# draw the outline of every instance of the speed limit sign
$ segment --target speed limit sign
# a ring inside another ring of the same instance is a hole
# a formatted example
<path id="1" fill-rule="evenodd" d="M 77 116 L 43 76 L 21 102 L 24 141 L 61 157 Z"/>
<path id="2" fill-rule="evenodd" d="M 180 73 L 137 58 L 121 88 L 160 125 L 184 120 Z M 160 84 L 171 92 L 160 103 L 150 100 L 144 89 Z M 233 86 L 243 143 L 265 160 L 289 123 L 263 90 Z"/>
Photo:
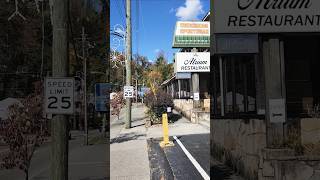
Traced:
<path id="1" fill-rule="evenodd" d="M 134 96 L 134 87 L 132 86 L 124 86 L 124 98 L 133 98 Z"/>
<path id="2" fill-rule="evenodd" d="M 73 114 L 74 112 L 74 87 L 75 83 L 73 78 L 46 78 L 45 83 L 45 104 L 44 102 L 45 108 L 44 107 L 45 111 L 47 114 Z"/>

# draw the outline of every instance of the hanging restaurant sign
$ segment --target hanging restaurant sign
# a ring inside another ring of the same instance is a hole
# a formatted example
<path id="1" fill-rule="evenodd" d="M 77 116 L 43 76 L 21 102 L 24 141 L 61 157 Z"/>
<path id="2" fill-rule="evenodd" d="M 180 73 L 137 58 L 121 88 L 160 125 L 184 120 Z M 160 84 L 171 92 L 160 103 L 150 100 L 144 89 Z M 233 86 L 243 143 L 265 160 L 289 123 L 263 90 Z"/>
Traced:
<path id="1" fill-rule="evenodd" d="M 175 73 L 175 79 L 191 79 L 191 73 L 189 72 L 179 72 Z"/>
<path id="2" fill-rule="evenodd" d="M 177 21 L 175 29 L 175 32 L 173 42 L 173 47 L 175 48 L 188 47 L 210 47 L 210 22 L 208 21 Z"/>
<path id="3" fill-rule="evenodd" d="M 240 34 L 215 34 L 215 38 L 214 51 L 215 54 L 239 54 L 246 53 L 244 54 L 251 53 L 258 53 L 259 51 L 258 34 L 253 33 L 247 34 L 242 33 Z"/>
<path id="4" fill-rule="evenodd" d="M 210 52 L 178 52 L 177 54 L 176 52 L 175 63 L 175 69 L 177 73 L 184 72 L 210 72 Z"/>
<path id="5" fill-rule="evenodd" d="M 213 21 L 214 25 L 214 33 L 261 33 L 284 32 L 320 32 L 320 0 L 242 0 L 214 0 L 214 17 Z"/>

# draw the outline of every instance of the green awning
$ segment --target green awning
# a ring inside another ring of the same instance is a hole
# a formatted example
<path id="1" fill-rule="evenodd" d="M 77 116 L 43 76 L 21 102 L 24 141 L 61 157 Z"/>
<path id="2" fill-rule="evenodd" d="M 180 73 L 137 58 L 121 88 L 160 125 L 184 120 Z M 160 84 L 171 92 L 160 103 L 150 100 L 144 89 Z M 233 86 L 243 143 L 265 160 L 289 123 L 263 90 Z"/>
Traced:
<path id="1" fill-rule="evenodd" d="M 210 36 L 176 36 L 174 37 L 173 46 L 174 48 L 189 47 L 210 47 Z"/>

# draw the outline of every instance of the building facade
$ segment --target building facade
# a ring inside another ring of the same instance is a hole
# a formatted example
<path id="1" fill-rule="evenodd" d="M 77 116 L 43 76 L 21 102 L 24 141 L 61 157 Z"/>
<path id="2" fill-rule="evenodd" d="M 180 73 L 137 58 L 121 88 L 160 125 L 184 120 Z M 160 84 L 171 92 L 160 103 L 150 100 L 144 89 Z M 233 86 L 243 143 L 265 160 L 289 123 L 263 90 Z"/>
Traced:
<path id="1" fill-rule="evenodd" d="M 320 65 L 320 2 L 315 0 L 305 1 L 228 1 L 216 0 L 212 5 L 214 15 L 211 22 L 213 27 L 213 39 L 212 47 L 213 51 L 210 81 L 212 85 L 211 123 L 212 154 L 217 159 L 230 164 L 247 179 L 272 179 L 286 180 L 320 179 L 319 166 L 320 160 L 316 148 L 320 141 L 320 123 L 319 115 L 320 93 L 320 74 L 318 69 Z"/>
<path id="2" fill-rule="evenodd" d="M 209 90 L 210 85 L 208 84 L 210 72 L 210 25 L 209 21 L 210 17 L 210 12 L 200 21 L 177 21 L 173 42 L 173 48 L 181 48 L 175 55 L 174 64 L 174 76 L 162 83 L 162 88 L 174 98 L 174 102 L 175 108 L 187 117 L 193 122 L 198 122 L 201 120 L 207 121 L 209 126 L 210 99 Z"/>

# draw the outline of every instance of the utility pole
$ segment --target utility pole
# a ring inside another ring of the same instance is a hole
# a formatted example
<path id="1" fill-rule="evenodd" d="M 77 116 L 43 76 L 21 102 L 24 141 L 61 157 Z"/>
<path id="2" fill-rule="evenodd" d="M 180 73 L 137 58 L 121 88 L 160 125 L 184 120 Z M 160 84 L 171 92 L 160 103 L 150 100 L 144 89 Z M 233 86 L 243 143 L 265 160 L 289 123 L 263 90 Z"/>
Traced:
<path id="1" fill-rule="evenodd" d="M 136 79 L 136 98 L 135 96 L 136 99 L 136 103 L 138 103 L 138 79 Z"/>
<path id="2" fill-rule="evenodd" d="M 107 117 L 110 117 L 109 111 L 110 105 L 109 105 L 110 103 L 107 103 L 106 106 L 107 106 L 106 109 L 107 111 L 106 112 L 102 112 L 103 116 L 102 123 L 102 129 L 103 137 L 106 137 L 106 121 L 108 120 Z M 108 83 L 109 83 L 108 69 L 106 69 L 105 76 L 105 82 Z M 106 94 L 108 96 L 107 98 L 109 101 L 110 102 L 110 92 L 112 87 L 110 86 L 108 89 L 108 90 Z"/>
<path id="3" fill-rule="evenodd" d="M 85 145 L 88 145 L 88 129 L 87 112 L 87 81 L 86 83 L 87 75 L 87 63 L 85 55 L 85 41 L 86 43 L 85 30 L 83 25 L 82 27 L 82 51 L 83 63 L 83 67 L 84 85 L 84 116 L 85 134 Z"/>
<path id="4" fill-rule="evenodd" d="M 199 73 L 195 72 L 197 73 L 192 73 L 192 85 L 193 97 L 196 93 L 199 95 L 199 99 L 200 97 L 199 92 L 200 94 L 199 79 Z M 200 100 L 194 100 L 193 103 L 193 108 L 197 109 L 200 108 Z M 194 48 L 190 51 L 193 52 L 198 52 L 198 49 Z M 180 95 L 180 90 L 179 91 L 179 97 Z M 180 87 L 178 88 L 180 89 Z"/>
<path id="5" fill-rule="evenodd" d="M 106 137 L 106 126 L 107 116 L 107 112 L 103 112 L 102 115 L 103 113 L 102 125 L 102 129 L 103 137 Z"/>
<path id="6" fill-rule="evenodd" d="M 135 71 L 135 79 L 136 93 L 135 95 L 136 103 L 138 103 L 138 76 L 136 68 Z"/>
<path id="7" fill-rule="evenodd" d="M 52 6 L 53 11 L 52 14 L 53 38 L 53 52 L 52 73 L 53 77 L 67 77 L 68 75 L 69 64 L 68 61 L 68 25 L 67 20 L 68 8 L 68 1 L 64 0 L 54 0 Z M 55 115 L 52 120 L 51 129 L 52 146 L 51 149 L 51 180 L 68 180 L 68 133 L 67 128 L 68 120 L 66 115 Z"/>
<path id="8" fill-rule="evenodd" d="M 131 44 L 131 0 L 126 0 L 126 29 L 127 33 L 126 40 L 126 52 L 127 50 L 126 57 L 126 86 L 131 86 L 131 53 L 132 49 Z M 126 127 L 127 129 L 131 128 L 131 100 L 130 98 L 126 98 Z"/>
<path id="9" fill-rule="evenodd" d="M 102 125 L 103 125 L 103 129 L 102 127 L 103 133 L 103 137 L 106 137 L 106 122 L 110 123 L 110 94 L 112 88 L 111 84 L 110 86 L 107 93 L 107 98 L 109 101 L 107 104 L 106 102 L 106 112 L 104 112 L 104 117 Z M 107 67 L 105 73 L 105 78 L 106 83 L 110 83 L 110 62 L 108 59 L 106 62 L 107 63 Z M 105 38 L 105 44 L 107 45 L 106 58 L 109 58 L 110 54 L 110 43 L 108 43 L 110 36 L 108 36 L 108 33 L 106 33 Z M 110 17 L 110 13 L 106 10 L 106 16 L 103 16 L 107 18 L 103 20 L 105 21 L 103 22 L 107 22 L 106 31 L 104 32 L 110 32 L 110 25 L 109 21 Z M 110 7 L 110 2 L 111 1 L 107 0 L 104 5 L 105 5 L 105 9 L 109 9 Z"/>
<path id="10" fill-rule="evenodd" d="M 140 90 L 143 92 L 142 95 L 142 105 L 144 102 L 144 91 L 142 91 L 142 89 Z M 143 83 L 142 87 L 144 88 L 144 81 L 143 79 Z"/>
<path id="11" fill-rule="evenodd" d="M 122 67 L 122 86 L 126 85 L 125 84 L 125 69 L 126 68 Z"/>
<path id="12" fill-rule="evenodd" d="M 127 50 L 126 57 L 126 86 L 131 86 L 131 49 L 132 51 L 131 42 L 131 0 L 127 0 L 127 4 L 126 11 L 127 11 L 126 16 L 127 29 L 126 44 L 126 52 Z M 132 99 L 128 98 L 126 100 L 126 127 L 127 129 L 131 128 L 131 100 Z"/>

